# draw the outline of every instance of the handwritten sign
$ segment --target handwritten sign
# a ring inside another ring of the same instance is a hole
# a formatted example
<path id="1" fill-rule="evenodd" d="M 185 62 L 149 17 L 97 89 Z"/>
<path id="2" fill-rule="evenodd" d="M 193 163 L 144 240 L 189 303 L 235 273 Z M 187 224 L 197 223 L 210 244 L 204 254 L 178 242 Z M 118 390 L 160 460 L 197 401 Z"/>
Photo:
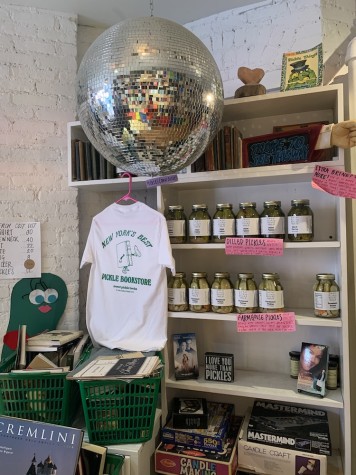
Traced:
<path id="1" fill-rule="evenodd" d="M 242 139 L 243 159 L 243 167 L 254 167 L 292 163 L 315 161 L 316 156 L 313 155 L 318 136 L 321 129 L 321 125 L 315 125 L 298 129 L 253 137 Z"/>
<path id="2" fill-rule="evenodd" d="M 279 256 L 283 255 L 284 244 L 282 239 L 268 238 L 226 238 L 225 243 L 225 255 L 254 255 L 275 256 Z"/>
<path id="3" fill-rule="evenodd" d="M 295 312 L 284 312 L 282 313 L 261 313 L 241 314 L 237 315 L 237 332 L 293 332 L 296 330 L 295 317 Z"/>
<path id="4" fill-rule="evenodd" d="M 41 253 L 40 230 L 40 223 L 33 222 L 17 223 L 0 222 L 0 279 L 26 278 L 41 277 Z"/>
<path id="5" fill-rule="evenodd" d="M 312 179 L 312 186 L 317 189 L 320 189 L 328 193 L 336 196 L 356 199 L 356 175 L 330 167 L 316 165 Z"/>
<path id="6" fill-rule="evenodd" d="M 147 180 L 146 181 L 146 187 L 149 188 L 155 187 L 167 184 L 173 183 L 178 181 L 178 177 L 177 174 L 172 174 L 174 175 L 170 175 L 158 177 Z"/>

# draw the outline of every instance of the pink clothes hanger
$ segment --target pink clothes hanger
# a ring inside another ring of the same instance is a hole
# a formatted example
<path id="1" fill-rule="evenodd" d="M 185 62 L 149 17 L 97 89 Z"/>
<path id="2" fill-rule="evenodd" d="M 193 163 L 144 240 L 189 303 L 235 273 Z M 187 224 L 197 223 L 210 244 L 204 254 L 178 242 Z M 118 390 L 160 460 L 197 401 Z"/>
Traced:
<path id="1" fill-rule="evenodd" d="M 131 196 L 132 182 L 132 175 L 128 172 L 124 172 L 121 176 L 122 178 L 126 176 L 129 178 L 129 188 L 128 193 L 127 193 L 117 200 L 116 203 L 118 203 L 122 201 L 126 201 L 130 200 L 134 202 L 136 202 L 138 201 Z"/>

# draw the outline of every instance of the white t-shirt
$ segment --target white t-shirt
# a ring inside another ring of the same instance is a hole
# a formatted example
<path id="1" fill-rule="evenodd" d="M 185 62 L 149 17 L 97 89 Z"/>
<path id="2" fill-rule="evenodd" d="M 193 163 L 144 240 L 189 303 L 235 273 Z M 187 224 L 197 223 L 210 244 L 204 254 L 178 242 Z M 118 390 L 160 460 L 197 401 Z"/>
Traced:
<path id="1" fill-rule="evenodd" d="M 116 348 L 132 351 L 141 351 L 162 350 L 167 340 L 167 283 L 166 266 L 175 274 L 175 263 L 173 257 L 165 218 L 161 213 L 140 202 L 129 205 L 111 204 L 93 218 L 85 249 L 82 258 L 81 267 L 87 263 L 91 264 L 88 286 L 86 309 L 86 320 L 88 331 L 94 343 L 111 349 Z"/>

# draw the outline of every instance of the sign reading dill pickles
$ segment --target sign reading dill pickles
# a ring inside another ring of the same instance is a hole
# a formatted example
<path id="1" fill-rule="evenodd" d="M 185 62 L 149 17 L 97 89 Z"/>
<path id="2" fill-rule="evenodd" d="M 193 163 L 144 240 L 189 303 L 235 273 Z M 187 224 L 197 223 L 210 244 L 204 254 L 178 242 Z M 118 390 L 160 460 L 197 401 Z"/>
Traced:
<path id="1" fill-rule="evenodd" d="M 317 161 L 320 154 L 314 152 L 315 147 L 321 127 L 320 125 L 308 127 L 254 137 L 248 138 L 242 140 L 243 154 L 243 167 L 256 167 L 274 165 L 281 165 L 291 163 L 308 162 Z"/>
<path id="2" fill-rule="evenodd" d="M 211 381 L 230 382 L 234 382 L 234 355 L 232 354 L 209 352 L 205 352 L 205 380 Z"/>

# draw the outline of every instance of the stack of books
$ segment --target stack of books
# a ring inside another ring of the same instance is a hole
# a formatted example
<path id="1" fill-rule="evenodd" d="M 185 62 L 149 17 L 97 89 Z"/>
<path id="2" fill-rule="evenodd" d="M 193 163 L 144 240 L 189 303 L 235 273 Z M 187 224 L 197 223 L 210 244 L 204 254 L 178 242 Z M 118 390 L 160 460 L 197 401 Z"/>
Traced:
<path id="1" fill-rule="evenodd" d="M 19 340 L 17 356 L 17 361 L 12 371 L 49 371 L 53 372 L 70 371 L 77 365 L 84 350 L 90 346 L 91 342 L 88 334 L 84 334 L 82 330 L 51 330 L 26 338 L 26 326 L 23 325 L 19 334 Z"/>

